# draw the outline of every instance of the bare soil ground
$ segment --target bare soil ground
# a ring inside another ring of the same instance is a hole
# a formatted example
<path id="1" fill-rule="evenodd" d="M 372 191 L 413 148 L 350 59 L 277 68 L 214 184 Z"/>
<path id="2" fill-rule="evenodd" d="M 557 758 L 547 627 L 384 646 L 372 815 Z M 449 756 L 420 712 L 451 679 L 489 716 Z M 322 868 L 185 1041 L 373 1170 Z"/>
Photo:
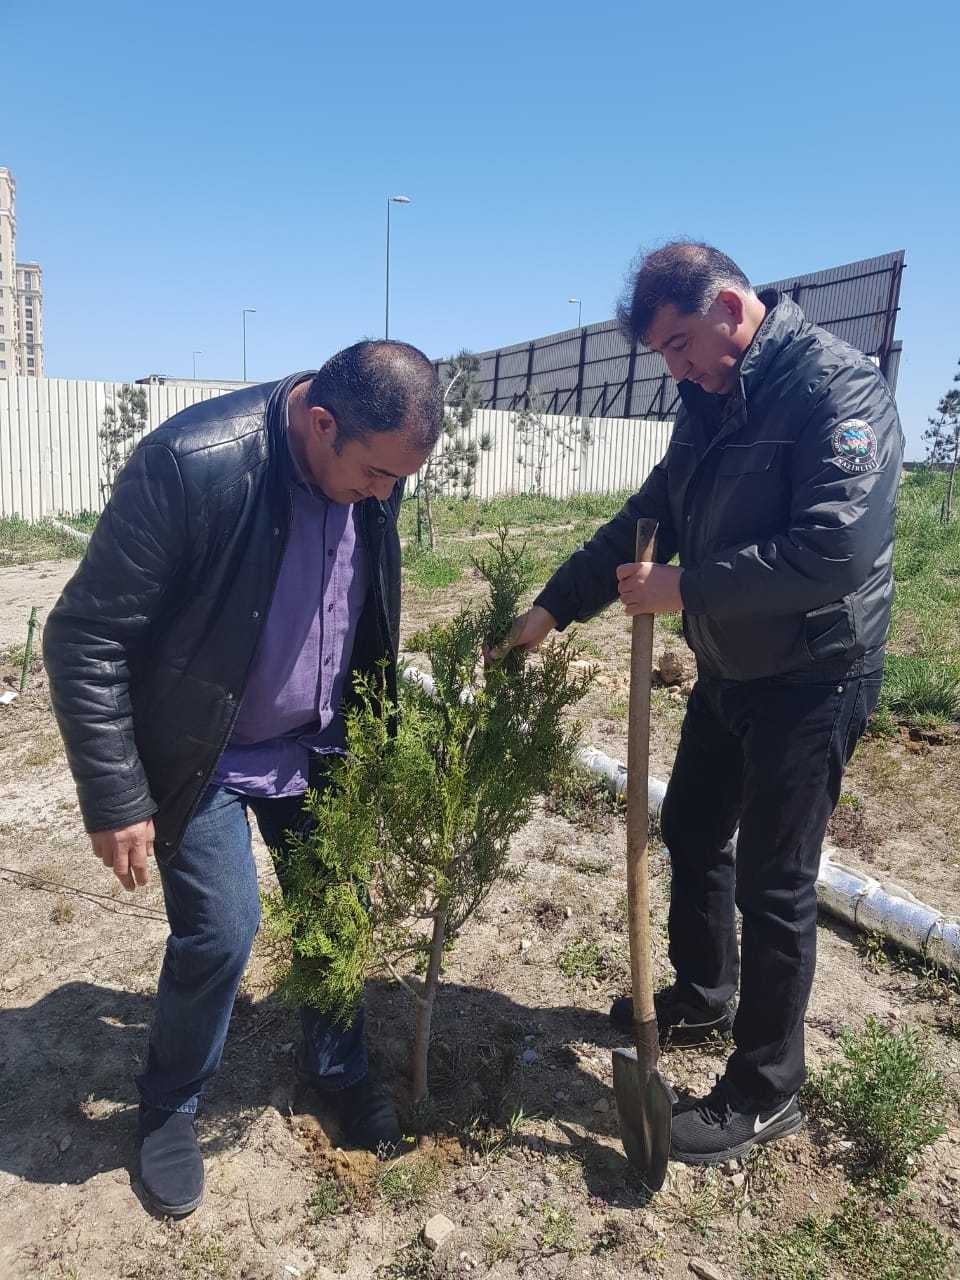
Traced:
<path id="1" fill-rule="evenodd" d="M 294 1076 L 297 1015 L 274 1001 L 261 954 L 255 951 L 202 1127 L 209 1191 L 199 1213 L 178 1224 L 154 1219 L 135 1198 L 135 1072 L 142 1051 L 166 932 L 157 882 L 131 896 L 120 889 L 89 852 L 39 667 L 27 693 L 0 714 L 0 1277 L 83 1280 L 283 1280 L 287 1277 L 411 1280 L 436 1276 L 555 1277 L 689 1276 L 691 1260 L 710 1262 L 729 1280 L 743 1276 L 751 1235 L 832 1211 L 850 1189 L 847 1151 L 834 1133 L 812 1126 L 731 1169 L 697 1171 L 673 1165 L 665 1190 L 649 1202 L 622 1158 L 611 1084 L 609 1000 L 627 986 L 622 820 L 600 807 L 565 818 L 544 808 L 527 827 L 513 854 L 524 878 L 495 892 L 448 962 L 435 1017 L 431 1107 L 415 1115 L 409 1108 L 407 1058 L 412 1018 L 406 994 L 382 977 L 370 983 L 371 1038 L 380 1068 L 395 1088 L 419 1151 L 383 1171 L 370 1156 L 340 1149 L 338 1134 Z M 897 1212 L 919 1215 L 960 1245 L 960 1041 L 944 1029 L 944 993 L 915 973 L 862 954 L 849 931 L 823 920 L 816 987 L 807 1019 L 811 1062 L 836 1056 L 838 1029 L 873 1013 L 889 1027 L 911 1022 L 928 1029 L 944 1079 L 945 1134 L 924 1155 Z M 852 797 L 832 834 L 866 869 L 894 877 L 941 908 L 959 904 L 957 746 L 877 742 L 862 746 L 846 786 Z M 586 739 L 623 758 L 627 647 L 625 623 L 611 613 L 581 631 L 603 676 L 582 707 Z M 704 1091 L 723 1065 L 724 1047 L 667 1054 L 663 1069 L 678 1089 Z M 21 575 L 15 604 L 0 583 L 0 634 L 16 643 L 38 591 L 59 589 L 40 566 Z M 684 706 L 665 690 L 657 695 L 652 768 L 667 777 Z M 418 626 L 457 607 L 474 584 L 469 577 L 446 592 L 408 593 L 406 617 Z M 442 1211 L 457 1229 L 442 1253 L 427 1256 L 416 1242 L 422 1225 Z M 664 921 L 668 887 L 666 855 L 653 855 L 655 920 Z M 585 976 L 566 977 L 573 943 L 593 947 Z M 655 938 L 657 972 L 668 974 L 663 927 Z M 268 856 L 256 845 L 263 884 L 274 883 Z"/>

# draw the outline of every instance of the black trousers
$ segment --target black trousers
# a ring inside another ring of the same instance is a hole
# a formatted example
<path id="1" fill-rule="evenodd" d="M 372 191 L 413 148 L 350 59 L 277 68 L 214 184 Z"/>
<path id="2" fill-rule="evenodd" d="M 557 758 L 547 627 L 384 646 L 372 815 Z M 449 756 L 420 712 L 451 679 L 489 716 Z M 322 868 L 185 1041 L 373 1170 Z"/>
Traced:
<path id="1" fill-rule="evenodd" d="M 796 1093 L 805 1078 L 803 1021 L 815 970 L 817 909 L 815 886 L 825 828 L 840 795 L 843 772 L 878 698 L 881 674 L 863 675 L 846 667 L 742 683 L 701 677 L 690 696 L 676 761 L 662 810 L 662 833 L 673 863 L 669 923 L 670 957 L 680 982 L 717 1009 L 741 988 L 734 1030 L 735 1049 L 727 1068 L 727 1079 L 738 1093 L 764 1106 Z M 741 956 L 738 964 L 735 905 L 742 914 Z"/>

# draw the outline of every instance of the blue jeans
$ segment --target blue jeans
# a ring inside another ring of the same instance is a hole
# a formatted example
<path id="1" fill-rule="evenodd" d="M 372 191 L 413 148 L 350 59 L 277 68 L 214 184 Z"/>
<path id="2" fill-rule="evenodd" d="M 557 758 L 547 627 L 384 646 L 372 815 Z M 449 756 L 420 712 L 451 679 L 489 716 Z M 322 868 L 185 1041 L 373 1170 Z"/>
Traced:
<path id="1" fill-rule="evenodd" d="M 267 799 L 245 797 L 211 785 L 190 822 L 177 855 L 160 872 L 170 932 L 161 972 L 145 1068 L 136 1081 L 144 1105 L 173 1111 L 196 1112 L 205 1085 L 219 1067 L 237 990 L 247 963 L 260 918 L 260 900 L 246 809 L 252 809 L 265 843 L 272 849 L 282 848 L 286 831 L 306 832 L 312 820 L 303 812 L 302 797 Z M 301 1008 L 307 1071 L 315 1087 L 327 1092 L 341 1091 L 365 1077 L 368 1069 L 362 1006 L 349 1026 L 339 1024 L 315 1008 Z M 282 864 L 277 876 L 283 882 Z"/>

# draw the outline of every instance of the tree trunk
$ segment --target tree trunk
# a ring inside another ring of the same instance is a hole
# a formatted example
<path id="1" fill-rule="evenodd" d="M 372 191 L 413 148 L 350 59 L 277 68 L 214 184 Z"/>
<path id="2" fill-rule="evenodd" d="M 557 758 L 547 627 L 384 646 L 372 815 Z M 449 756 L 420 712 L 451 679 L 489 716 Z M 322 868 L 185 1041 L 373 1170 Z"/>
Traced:
<path id="1" fill-rule="evenodd" d="M 441 905 L 434 917 L 429 963 L 424 981 L 423 994 L 417 1001 L 412 1069 L 413 1079 L 413 1100 L 416 1105 L 428 1095 L 428 1062 L 433 1008 L 438 986 L 444 946 L 447 915 L 446 906 Z"/>
<path id="2" fill-rule="evenodd" d="M 951 468 L 949 473 L 948 486 L 945 505 L 945 522 L 948 523 L 952 520 L 952 508 L 955 479 L 958 463 L 958 458 L 960 458 L 960 429 L 955 436 L 954 451 Z"/>

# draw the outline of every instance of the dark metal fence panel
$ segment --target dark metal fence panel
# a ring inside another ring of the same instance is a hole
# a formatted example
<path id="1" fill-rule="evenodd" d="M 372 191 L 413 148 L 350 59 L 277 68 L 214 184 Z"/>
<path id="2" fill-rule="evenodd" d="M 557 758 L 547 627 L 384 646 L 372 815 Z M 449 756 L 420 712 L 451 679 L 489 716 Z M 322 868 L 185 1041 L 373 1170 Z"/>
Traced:
<path id="1" fill-rule="evenodd" d="M 639 345 L 635 349 L 613 320 L 545 336 L 482 353 L 478 380 L 482 406 L 493 409 L 515 409 L 532 396 L 543 411 L 556 414 L 575 413 L 605 417 L 665 418 L 675 416 L 679 394 L 661 356 Z M 757 287 L 775 288 L 793 298 L 809 319 L 875 359 L 894 391 L 901 347 L 894 337 L 905 252 L 896 252 Z"/>

